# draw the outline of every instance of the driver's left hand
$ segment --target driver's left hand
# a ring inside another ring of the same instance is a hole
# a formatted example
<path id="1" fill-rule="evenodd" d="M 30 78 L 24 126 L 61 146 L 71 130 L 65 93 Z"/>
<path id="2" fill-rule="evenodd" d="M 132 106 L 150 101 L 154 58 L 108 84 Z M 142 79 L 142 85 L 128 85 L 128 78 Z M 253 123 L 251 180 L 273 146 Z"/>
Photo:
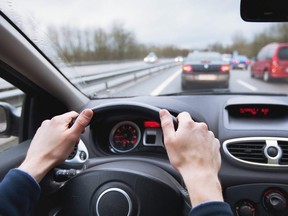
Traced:
<path id="1" fill-rule="evenodd" d="M 39 183 L 42 179 L 52 168 L 61 163 L 68 158 L 74 147 L 79 141 L 79 137 L 91 120 L 93 116 L 93 111 L 90 109 L 85 109 L 79 114 L 73 111 L 54 117 L 50 120 L 43 121 L 42 125 L 38 129 L 33 139 L 29 148 L 24 162 L 20 165 L 19 169 L 27 172 L 36 179 Z M 71 127 L 71 122 L 76 118 L 77 118 L 73 125 Z"/>

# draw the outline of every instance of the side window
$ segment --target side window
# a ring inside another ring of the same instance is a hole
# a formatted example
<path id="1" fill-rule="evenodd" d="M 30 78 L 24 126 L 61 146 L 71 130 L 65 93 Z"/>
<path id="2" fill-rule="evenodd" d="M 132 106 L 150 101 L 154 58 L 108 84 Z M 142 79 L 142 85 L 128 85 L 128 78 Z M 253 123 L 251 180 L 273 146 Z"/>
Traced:
<path id="1" fill-rule="evenodd" d="M 267 54 L 267 59 L 271 59 L 273 56 L 275 52 L 275 46 L 272 46 L 269 50 Z"/>
<path id="2" fill-rule="evenodd" d="M 20 116 L 21 114 L 24 97 L 25 96 L 23 92 L 18 89 L 8 82 L 1 78 L 0 79 L 0 101 L 3 102 L 7 103 L 11 105 L 16 108 L 16 114 Z M 0 136 L 0 152 L 18 144 L 19 142 L 18 136 L 16 136 L 4 137 Z M 1 128 L 5 122 L 6 118 L 3 118 L 3 113 L 1 114 L 0 112 L 0 120 Z"/>
<path id="3" fill-rule="evenodd" d="M 288 47 L 283 47 L 279 49 L 279 51 L 278 55 L 279 59 L 284 60 L 288 60 Z"/>
<path id="4" fill-rule="evenodd" d="M 257 58 L 258 60 L 262 60 L 265 59 L 265 54 L 266 50 L 264 47 L 258 54 Z"/>

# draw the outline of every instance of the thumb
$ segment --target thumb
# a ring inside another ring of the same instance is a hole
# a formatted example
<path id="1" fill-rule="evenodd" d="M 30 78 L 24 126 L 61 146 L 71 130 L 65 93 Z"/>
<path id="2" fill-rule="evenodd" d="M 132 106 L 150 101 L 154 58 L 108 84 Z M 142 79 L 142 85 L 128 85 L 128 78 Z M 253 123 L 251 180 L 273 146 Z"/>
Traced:
<path id="1" fill-rule="evenodd" d="M 159 115 L 160 115 L 161 125 L 164 137 L 164 140 L 169 140 L 170 138 L 170 137 L 174 136 L 175 131 L 173 121 L 171 115 L 167 110 L 163 109 L 161 109 Z"/>
<path id="2" fill-rule="evenodd" d="M 90 109 L 86 109 L 82 111 L 77 118 L 74 124 L 72 125 L 71 130 L 72 130 L 77 133 L 81 134 L 84 130 L 85 128 L 90 122 L 93 116 L 93 111 Z"/>

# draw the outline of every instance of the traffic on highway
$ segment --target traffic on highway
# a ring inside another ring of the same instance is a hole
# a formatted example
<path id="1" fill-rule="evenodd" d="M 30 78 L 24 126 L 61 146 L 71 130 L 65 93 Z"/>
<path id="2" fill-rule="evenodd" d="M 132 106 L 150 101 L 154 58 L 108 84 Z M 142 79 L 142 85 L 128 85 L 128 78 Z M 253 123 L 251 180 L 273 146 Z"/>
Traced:
<path id="1" fill-rule="evenodd" d="M 173 59 L 164 59 L 161 64 L 151 66 L 146 64 L 141 61 L 136 61 L 121 63 L 117 62 L 111 66 L 110 64 L 75 66 L 76 70 L 80 71 L 83 77 L 78 80 L 74 78 L 74 82 L 80 82 L 87 78 L 93 79 L 97 80 L 88 86 L 86 92 L 98 98 L 105 97 L 128 97 L 140 95 L 151 95 L 153 96 L 169 94 L 187 94 L 210 93 L 241 93 L 245 92 L 250 93 L 261 94 L 286 94 L 288 91 L 287 79 L 275 80 L 267 82 L 260 78 L 251 77 L 251 69 L 231 69 L 230 72 L 229 87 L 212 88 L 199 88 L 188 90 L 182 88 L 181 83 L 182 64 L 173 62 Z M 12 86 L 3 81 L 2 82 L 2 90 L 0 93 L 3 101 L 12 101 L 23 94 L 19 91 L 15 91 Z M 115 71 L 124 73 L 116 79 Z M 107 81 L 112 81 L 110 86 Z M 13 104 L 16 105 L 17 101 Z"/>

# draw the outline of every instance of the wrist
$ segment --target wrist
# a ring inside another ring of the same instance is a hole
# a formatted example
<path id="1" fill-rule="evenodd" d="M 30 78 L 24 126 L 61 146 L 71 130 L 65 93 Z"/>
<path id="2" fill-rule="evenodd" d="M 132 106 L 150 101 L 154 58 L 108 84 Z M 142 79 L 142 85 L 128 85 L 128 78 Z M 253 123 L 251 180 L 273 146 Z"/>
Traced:
<path id="1" fill-rule="evenodd" d="M 43 178 L 49 171 L 51 168 L 49 167 L 52 167 L 49 163 L 45 162 L 28 161 L 24 160 L 24 161 L 18 168 L 28 173 L 39 183 Z"/>
<path id="2" fill-rule="evenodd" d="M 218 175 L 213 172 L 206 172 L 200 171 L 196 173 L 182 174 L 183 178 L 184 181 L 189 194 L 190 199 L 192 206 L 195 206 L 205 202 L 215 201 L 219 201 L 223 202 L 222 188 L 219 180 Z"/>

